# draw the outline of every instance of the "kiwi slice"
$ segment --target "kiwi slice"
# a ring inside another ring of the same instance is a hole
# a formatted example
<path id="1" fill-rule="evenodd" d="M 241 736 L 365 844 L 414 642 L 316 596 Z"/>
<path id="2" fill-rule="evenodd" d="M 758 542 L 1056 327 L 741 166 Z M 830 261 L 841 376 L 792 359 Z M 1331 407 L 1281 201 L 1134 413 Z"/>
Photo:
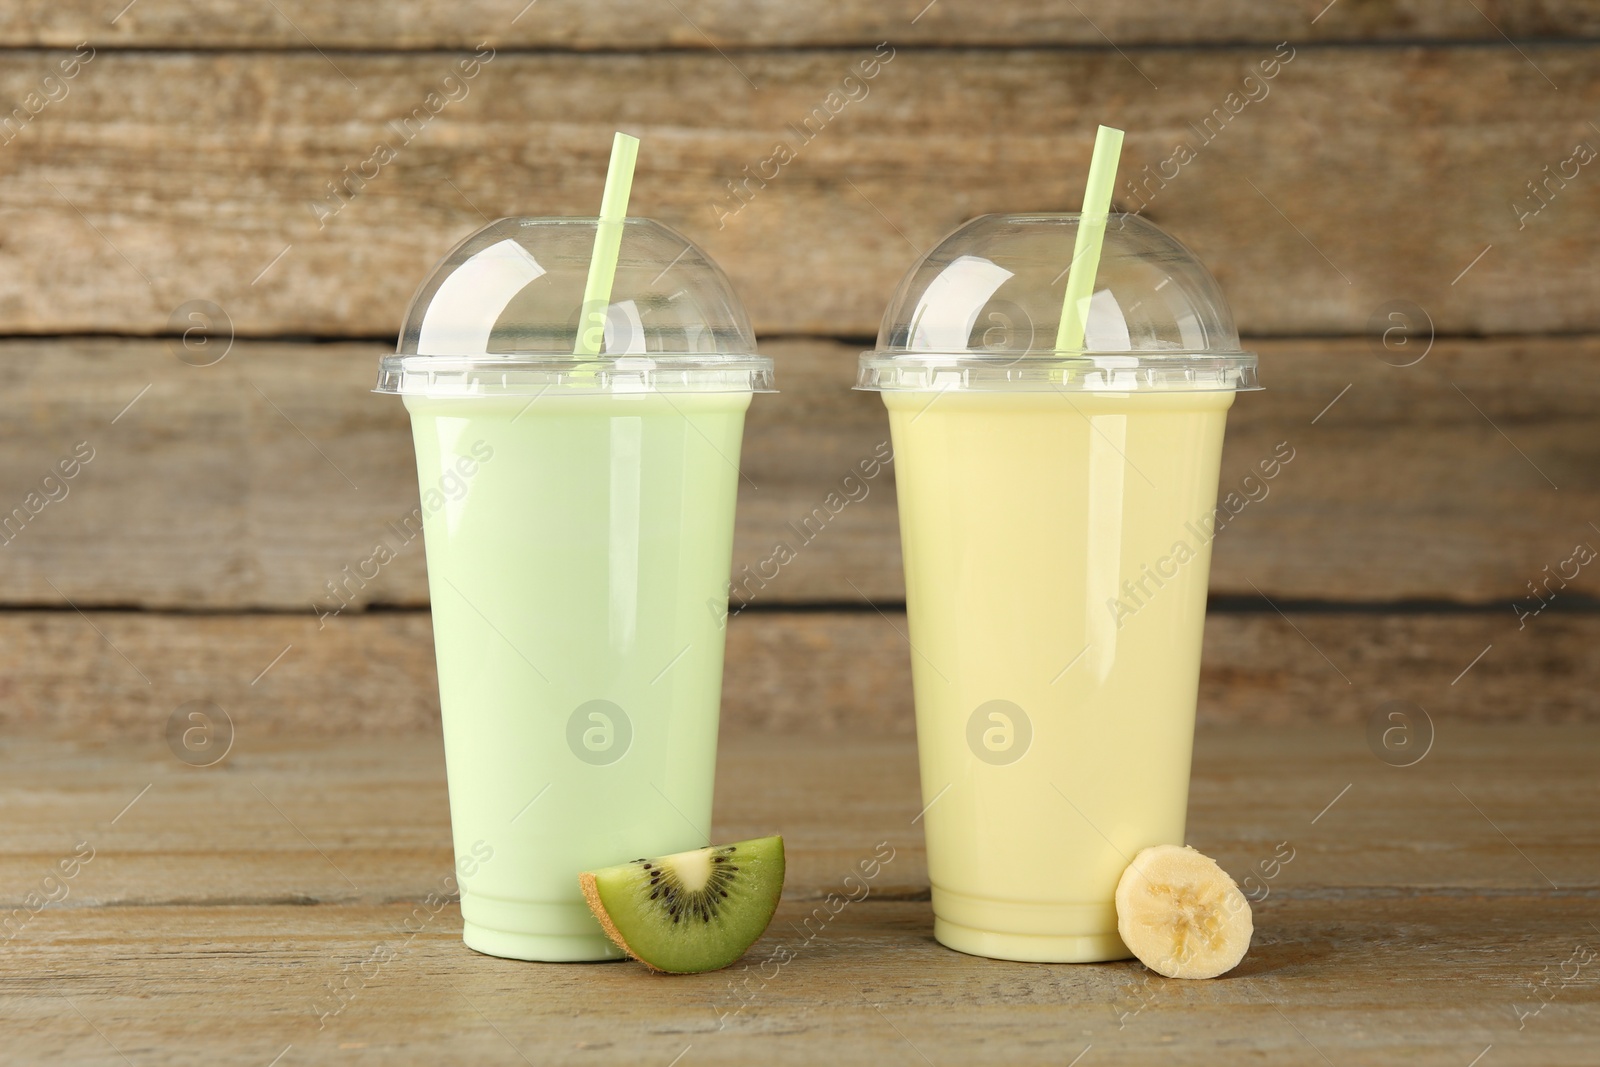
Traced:
<path id="1" fill-rule="evenodd" d="M 782 837 L 774 836 L 629 862 L 580 875 L 580 883 L 588 905 L 613 943 L 654 970 L 671 973 L 695 973 L 723 968 L 737 961 L 767 928 L 781 895 L 785 866 Z"/>

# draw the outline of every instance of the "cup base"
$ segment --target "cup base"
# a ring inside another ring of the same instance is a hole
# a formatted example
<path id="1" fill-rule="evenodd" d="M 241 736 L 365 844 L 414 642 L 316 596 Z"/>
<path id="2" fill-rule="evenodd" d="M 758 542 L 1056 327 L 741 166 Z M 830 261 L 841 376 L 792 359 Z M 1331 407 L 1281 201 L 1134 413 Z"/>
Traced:
<path id="1" fill-rule="evenodd" d="M 1076 935 L 1035 935 L 990 931 L 961 925 L 936 917 L 934 931 L 935 939 L 946 947 L 974 956 L 1014 961 L 1049 963 L 1081 963 L 1113 961 L 1131 958 L 1132 954 L 1116 933 Z"/>
<path id="2" fill-rule="evenodd" d="M 1126 959 L 1132 956 L 1118 935 L 1115 905 L 1109 895 L 1104 899 L 1077 902 L 1058 900 L 1041 901 L 1009 900 L 956 891 L 935 885 L 932 892 L 936 939 L 946 946 L 971 955 L 1027 962 L 1076 963 Z"/>
<path id="3" fill-rule="evenodd" d="M 625 953 L 603 935 L 588 935 L 532 934 L 490 929 L 466 921 L 463 928 L 463 942 L 470 948 L 480 953 L 501 958 L 542 962 L 578 962 L 624 959 Z"/>

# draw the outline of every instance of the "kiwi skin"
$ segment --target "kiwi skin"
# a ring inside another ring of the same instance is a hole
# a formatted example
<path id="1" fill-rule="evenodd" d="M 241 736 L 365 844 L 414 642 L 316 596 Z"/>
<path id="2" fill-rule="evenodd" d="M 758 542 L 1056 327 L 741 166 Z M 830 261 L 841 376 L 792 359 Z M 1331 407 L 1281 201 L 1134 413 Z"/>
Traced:
<path id="1" fill-rule="evenodd" d="M 626 953 L 656 973 L 700 973 L 725 967 L 737 961 L 761 935 L 769 923 L 780 897 L 785 872 L 782 838 L 775 837 L 746 841 L 727 846 L 710 846 L 680 855 L 702 852 L 712 853 L 709 863 L 717 864 L 728 863 L 728 872 L 739 871 L 736 860 L 762 873 L 752 889 L 757 899 L 746 901 L 745 916 L 759 916 L 756 924 L 748 927 L 749 935 L 743 944 L 729 944 L 731 955 L 721 955 L 703 964 L 670 962 L 648 959 L 629 941 L 610 914 L 601 891 L 600 878 L 625 872 L 637 878 L 636 871 L 653 872 L 649 885 L 639 885 L 638 891 L 655 886 L 657 877 L 669 882 L 672 877 L 672 857 L 637 860 L 600 871 L 580 873 L 579 882 L 586 902 L 607 936 Z M 671 911 L 674 926 L 682 918 L 690 923 L 684 931 L 701 926 L 695 917 L 709 923 L 717 913 L 695 910 L 692 905 Z M 608 883 L 607 895 L 615 896 L 618 886 L 614 876 Z M 732 885 L 723 879 L 714 879 L 713 888 Z M 621 900 L 615 906 L 628 907 L 630 902 Z M 649 900 L 657 899 L 653 891 Z M 647 935 L 646 942 L 655 940 Z"/>
<path id="2" fill-rule="evenodd" d="M 630 949 L 621 932 L 617 929 L 601 901 L 595 875 L 590 872 L 584 872 L 580 874 L 580 884 L 586 903 L 600 924 L 607 937 L 632 958 L 639 959 L 649 969 L 658 973 L 670 973 L 658 969 L 647 961 L 641 959 Z"/>

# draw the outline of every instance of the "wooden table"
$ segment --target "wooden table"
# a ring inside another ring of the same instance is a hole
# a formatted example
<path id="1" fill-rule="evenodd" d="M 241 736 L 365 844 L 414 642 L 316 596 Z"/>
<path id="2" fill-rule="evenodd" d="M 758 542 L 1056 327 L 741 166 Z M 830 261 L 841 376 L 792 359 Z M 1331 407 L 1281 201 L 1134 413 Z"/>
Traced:
<path id="1" fill-rule="evenodd" d="M 89 1064 L 504 1063 L 924 1063 L 1403 1063 L 1447 1066 L 1594 1063 L 1600 1040 L 1600 958 L 1599 789 L 1591 770 L 1600 727 L 1441 724 L 1433 749 L 1417 766 L 1394 768 L 1374 758 L 1359 727 L 1205 727 L 1198 738 L 1189 839 L 1241 879 L 1287 840 L 1294 856 L 1267 884 L 1251 952 L 1234 974 L 1211 982 L 1163 981 L 1132 962 L 1075 966 L 1002 962 L 960 955 L 933 942 L 912 743 L 905 737 L 734 734 L 723 746 L 716 838 L 784 832 L 792 871 L 778 918 L 748 959 L 758 964 L 779 944 L 795 953 L 788 964 L 681 977 L 654 976 L 634 963 L 547 965 L 495 960 L 464 948 L 455 903 L 427 903 L 451 871 L 441 747 L 432 734 L 298 743 L 241 740 L 225 763 L 203 770 L 180 765 L 163 746 L 11 738 L 0 745 L 0 878 L 6 907 L 24 909 L 0 970 L 1 1061 Z M 883 841 L 895 851 L 866 897 L 804 932 L 799 924 Z M 94 856 L 59 884 L 44 879 L 83 842 Z M 23 895 L 63 884 L 68 896 L 30 916 Z M 1040 812 L 1041 845 L 1060 813 Z"/>
<path id="2" fill-rule="evenodd" d="M 599 1063 L 1281 1063 L 1594 1064 L 1600 1035 L 1590 950 L 1600 948 L 1594 750 L 1600 731 L 1600 566 L 1552 589 L 1578 542 L 1600 544 L 1600 324 L 1597 166 L 1567 162 L 1600 114 L 1600 24 L 1596 4 L 1240 3 L 1235 0 L 734 3 L 607 0 L 345 2 L 18 0 L 1 7 L 0 143 L 0 516 L 33 497 L 39 510 L 0 548 L 0 1064 Z M 729 626 L 717 838 L 785 833 L 791 884 L 758 960 L 780 945 L 796 953 L 784 968 L 658 979 L 632 964 L 544 966 L 479 957 L 462 947 L 456 906 L 435 902 L 451 866 L 422 550 L 392 530 L 419 505 L 404 406 L 366 392 L 423 268 L 491 216 L 590 214 L 616 128 L 644 136 L 633 204 L 701 244 L 735 280 L 783 390 L 752 405 L 744 441 L 733 569 L 757 565 L 886 441 L 883 404 L 847 387 L 898 279 L 917 254 L 974 214 L 1074 208 L 1097 122 L 1129 130 L 1121 167 L 1154 221 L 1196 250 L 1219 278 L 1269 388 L 1234 405 L 1220 473 L 1225 495 L 1286 442 L 1297 457 L 1216 540 L 1190 838 L 1242 878 L 1288 843 L 1295 853 L 1258 907 L 1255 951 L 1225 980 L 1183 984 L 1151 978 L 1136 963 L 1042 967 L 965 957 L 934 944 L 920 836 L 893 469 L 883 472 Z M 489 45 L 495 58 L 332 219 L 326 199 L 464 59 Z M 203 771 L 179 764 L 159 737 L 170 716 L 194 699 L 216 703 L 240 728 L 229 759 Z M 1426 705 L 1440 730 L 1416 767 L 1386 767 L 1366 746 L 1364 723 L 1397 698 Z M 883 44 L 895 54 L 773 180 L 732 192 Z M 896 850 L 869 894 L 806 940 L 801 924 L 882 841 Z M 327 621 L 328 587 L 383 539 L 399 555 Z M 65 494 L 42 479 L 81 446 L 94 451 Z M 1270 85 L 1244 78 L 1291 51 Z M 1199 151 L 1172 179 L 1179 142 Z"/>

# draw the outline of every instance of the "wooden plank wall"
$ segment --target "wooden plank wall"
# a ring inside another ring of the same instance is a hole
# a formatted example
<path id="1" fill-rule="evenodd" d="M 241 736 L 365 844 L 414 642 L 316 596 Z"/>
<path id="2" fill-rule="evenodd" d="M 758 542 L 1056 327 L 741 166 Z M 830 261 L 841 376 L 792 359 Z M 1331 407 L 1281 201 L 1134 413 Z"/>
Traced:
<path id="1" fill-rule="evenodd" d="M 736 4 L 724 0 L 345 3 L 139 0 L 128 6 L 28 0 L 0 11 L 0 511 L 22 502 L 60 460 L 92 454 L 70 484 L 0 548 L 0 724 L 33 730 L 154 737 L 183 700 L 214 699 L 260 732 L 430 728 L 436 715 L 421 551 L 411 545 L 364 590 L 362 604 L 318 629 L 311 602 L 417 501 L 402 407 L 366 392 L 412 288 L 435 257 L 488 217 L 593 212 L 613 128 L 644 136 L 634 207 L 684 230 L 723 263 L 745 297 L 784 391 L 757 400 L 749 420 L 735 564 L 754 562 L 888 434 L 877 399 L 847 389 L 893 283 L 921 249 L 973 214 L 1074 207 L 1096 121 L 1127 128 L 1121 198 L 1197 249 L 1224 284 L 1270 388 L 1236 403 L 1222 472 L 1225 491 L 1283 440 L 1297 458 L 1217 543 L 1201 714 L 1222 721 L 1360 720 L 1398 696 L 1474 719 L 1597 719 L 1595 579 L 1587 568 L 1550 599 L 1543 582 L 1582 542 L 1600 546 L 1600 226 L 1600 13 L 1585 3 L 1150 3 L 1036 3 Z M 729 728 L 828 727 L 909 730 L 908 656 L 893 626 L 902 592 L 891 470 L 833 522 L 730 628 Z M 397 155 L 348 199 L 328 192 L 382 143 Z M 782 140 L 797 157 L 764 183 L 744 179 Z M 833 94 L 826 124 L 803 142 L 792 130 Z M 201 319 L 216 331 L 201 351 L 173 335 Z"/>

